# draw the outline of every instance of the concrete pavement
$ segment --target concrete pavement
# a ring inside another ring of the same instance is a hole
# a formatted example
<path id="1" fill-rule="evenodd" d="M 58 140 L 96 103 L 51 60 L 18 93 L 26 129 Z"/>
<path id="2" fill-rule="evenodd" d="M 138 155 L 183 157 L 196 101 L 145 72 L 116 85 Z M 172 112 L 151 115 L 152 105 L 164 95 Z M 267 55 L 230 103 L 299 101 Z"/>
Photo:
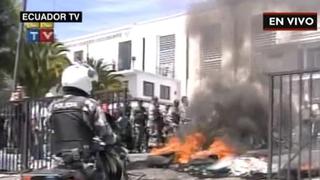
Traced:
<path id="1" fill-rule="evenodd" d="M 0 180 L 20 180 L 20 175 L 12 175 L 0 174 Z"/>

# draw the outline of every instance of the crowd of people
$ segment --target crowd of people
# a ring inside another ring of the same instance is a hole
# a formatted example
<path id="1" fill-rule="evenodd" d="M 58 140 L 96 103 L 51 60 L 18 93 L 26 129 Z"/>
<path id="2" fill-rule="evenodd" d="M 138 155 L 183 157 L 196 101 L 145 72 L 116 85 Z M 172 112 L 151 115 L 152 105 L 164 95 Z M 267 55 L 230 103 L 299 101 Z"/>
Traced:
<path id="1" fill-rule="evenodd" d="M 129 101 L 123 105 L 124 109 L 118 108 L 117 114 L 110 114 L 104 110 L 98 101 L 91 98 L 92 88 L 92 82 L 97 81 L 97 74 L 92 67 L 85 64 L 75 64 L 66 68 L 63 72 L 61 81 L 63 92 L 63 97 L 56 99 L 49 104 L 49 102 L 44 103 L 39 102 L 27 103 L 23 110 L 13 113 L 20 116 L 20 119 L 27 119 L 26 124 L 31 128 L 23 129 L 31 134 L 28 141 L 32 143 L 32 147 L 29 151 L 34 159 L 43 159 L 48 154 L 62 158 L 69 157 L 71 152 L 76 149 L 83 154 L 91 154 L 96 151 L 95 146 L 95 139 L 104 144 L 103 150 L 99 156 L 104 161 L 112 164 L 101 165 L 108 175 L 114 179 L 119 179 L 124 171 L 127 154 L 127 149 L 136 152 L 145 152 L 155 147 L 159 147 L 164 144 L 166 139 L 174 134 L 179 126 L 188 122 L 187 114 L 188 100 L 186 96 L 180 100 L 176 100 L 171 104 L 162 109 L 158 97 L 153 97 L 146 107 L 143 101 L 139 100 L 137 106 L 131 108 L 132 103 Z M 18 138 L 22 136 L 15 135 L 16 139 L 10 136 L 17 133 L 10 132 L 13 126 L 8 128 L 2 127 L 3 130 L 7 129 L 9 137 L 4 134 L 0 134 L 1 146 L 6 146 L 7 142 L 15 142 L 14 148 L 20 142 Z M 23 122 L 21 121 L 13 121 L 18 119 L 5 117 L 0 118 L 2 125 L 4 121 L 15 122 Z M 105 167 L 116 165 L 116 169 L 113 173 Z M 13 98 L 11 101 L 21 105 L 20 100 L 24 98 Z M 88 160 L 90 157 L 85 156 L 81 158 Z M 18 127 L 24 128 L 28 126 L 19 125 Z M 8 112 L 3 115 L 8 117 Z"/>
<path id="2" fill-rule="evenodd" d="M 149 106 L 145 106 L 143 101 L 139 99 L 137 106 L 131 109 L 131 106 L 127 106 L 124 110 L 120 110 L 118 114 L 117 114 L 115 126 L 117 126 L 115 131 L 120 135 L 123 144 L 130 150 L 134 152 L 145 152 L 155 147 L 161 147 L 165 142 L 167 138 L 173 135 L 181 124 L 187 124 L 189 120 L 186 115 L 188 104 L 188 100 L 185 95 L 181 100 L 176 100 L 170 105 L 166 105 L 165 108 L 161 108 L 159 101 L 157 97 L 153 97 L 148 105 Z M 110 119 L 114 119 L 111 115 L 107 113 L 107 117 Z"/>

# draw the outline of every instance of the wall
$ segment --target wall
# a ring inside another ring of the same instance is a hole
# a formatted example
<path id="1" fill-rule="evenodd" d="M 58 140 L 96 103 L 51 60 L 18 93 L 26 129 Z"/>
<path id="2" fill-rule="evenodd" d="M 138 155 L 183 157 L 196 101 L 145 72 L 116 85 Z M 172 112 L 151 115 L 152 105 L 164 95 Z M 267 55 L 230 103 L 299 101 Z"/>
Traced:
<path id="1" fill-rule="evenodd" d="M 136 57 L 136 61 L 134 63 L 134 69 L 142 71 L 143 69 L 143 38 L 145 38 L 145 72 L 151 73 L 155 74 L 158 62 L 158 40 L 159 36 L 174 34 L 176 38 L 175 61 L 175 78 L 181 82 L 181 91 L 182 95 L 187 95 L 186 78 L 186 28 L 185 24 L 187 15 L 182 14 L 176 15 L 164 18 L 138 23 L 120 28 L 105 31 L 86 36 L 68 40 L 65 41 L 66 46 L 69 47 L 70 52 L 68 53 L 68 57 L 73 61 L 73 54 L 75 51 L 82 50 L 84 51 L 84 57 L 86 57 L 88 51 L 89 52 L 89 56 L 98 59 L 103 58 L 106 63 L 111 63 L 114 61 L 117 65 L 118 59 L 118 43 L 129 40 L 132 40 L 132 56 Z M 115 38 L 107 39 L 106 37 L 121 33 L 121 37 L 117 36 Z M 93 42 L 102 38 L 106 39 L 98 42 Z"/>
<path id="2" fill-rule="evenodd" d="M 125 77 L 121 79 L 124 81 L 128 81 L 128 87 L 130 95 L 136 98 L 140 98 L 149 100 L 152 97 L 144 96 L 143 93 L 143 82 L 146 81 L 153 83 L 154 83 L 154 95 L 158 97 L 161 102 L 168 103 L 172 103 L 175 98 L 180 99 L 181 95 L 180 94 L 180 83 L 178 80 L 174 80 L 150 73 L 144 72 L 137 70 L 124 70 L 126 71 L 121 71 L 117 72 L 117 74 L 121 74 Z M 160 99 L 160 85 L 170 86 L 170 100 L 166 100 Z"/>
<path id="3" fill-rule="evenodd" d="M 132 55 L 136 57 L 135 69 L 143 71 L 143 38 L 145 38 L 145 72 L 151 73 L 155 74 L 157 66 L 158 66 L 159 36 L 163 36 L 173 34 L 175 34 L 176 41 L 175 56 L 175 79 L 181 81 L 181 93 L 186 94 L 186 37 L 185 29 L 186 29 L 185 23 L 186 19 L 186 15 L 178 15 L 168 18 L 163 18 L 163 19 L 146 22 L 138 23 L 132 30 L 133 43 L 132 47 Z"/>
<path id="4" fill-rule="evenodd" d="M 165 78 L 149 73 L 139 73 L 137 76 L 137 97 L 140 97 L 149 99 L 152 97 L 144 96 L 143 93 L 143 82 L 146 81 L 153 83 L 154 83 L 154 95 L 159 98 L 160 101 L 167 102 L 171 102 L 175 99 L 180 99 L 180 83 L 171 79 Z M 170 100 L 166 100 L 160 99 L 160 85 L 170 86 Z"/>
<path id="5" fill-rule="evenodd" d="M 137 81 L 137 75 L 134 73 L 127 73 L 129 74 L 123 73 L 119 73 L 124 75 L 124 77 L 120 79 L 123 81 L 128 81 L 128 86 L 129 94 L 134 97 L 138 97 Z"/>

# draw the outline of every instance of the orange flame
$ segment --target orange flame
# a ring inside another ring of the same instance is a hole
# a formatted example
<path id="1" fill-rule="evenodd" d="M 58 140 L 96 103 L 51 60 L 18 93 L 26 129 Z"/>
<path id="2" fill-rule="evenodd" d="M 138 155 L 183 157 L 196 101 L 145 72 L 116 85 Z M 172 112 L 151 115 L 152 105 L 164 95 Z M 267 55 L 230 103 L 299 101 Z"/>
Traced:
<path id="1" fill-rule="evenodd" d="M 312 167 L 313 166 L 308 163 L 304 163 L 306 164 L 302 164 L 301 169 L 303 171 L 305 171 L 315 169 Z"/>
<path id="2" fill-rule="evenodd" d="M 236 152 L 231 146 L 226 144 L 222 139 L 216 138 L 207 150 L 202 151 L 198 152 L 192 156 L 192 159 L 201 159 L 206 158 L 210 156 L 215 155 L 220 159 L 234 155 Z"/>
<path id="3" fill-rule="evenodd" d="M 151 151 L 151 155 L 161 155 L 174 153 L 175 155 L 175 162 L 183 164 L 188 163 L 190 160 L 195 159 L 201 159 L 206 158 L 212 155 L 217 155 L 219 159 L 220 158 L 223 158 L 228 156 L 232 156 L 236 152 L 232 147 L 228 145 L 221 139 L 216 138 L 207 150 L 202 150 L 202 147 L 205 142 L 206 139 L 204 135 L 200 133 L 193 133 L 195 134 L 188 135 L 183 142 L 178 137 L 174 137 L 170 138 L 167 144 L 162 148 L 158 148 L 154 149 Z"/>

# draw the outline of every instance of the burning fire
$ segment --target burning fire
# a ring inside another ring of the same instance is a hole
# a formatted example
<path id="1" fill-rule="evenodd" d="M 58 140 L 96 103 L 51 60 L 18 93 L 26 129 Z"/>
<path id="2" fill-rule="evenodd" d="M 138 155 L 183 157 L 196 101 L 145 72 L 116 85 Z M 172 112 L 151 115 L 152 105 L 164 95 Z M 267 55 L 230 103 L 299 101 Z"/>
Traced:
<path id="1" fill-rule="evenodd" d="M 216 138 L 207 150 L 203 150 L 202 147 L 205 142 L 206 139 L 204 135 L 200 133 L 196 133 L 189 135 L 185 138 L 184 142 L 177 137 L 173 137 L 169 139 L 167 144 L 162 148 L 157 148 L 152 150 L 151 153 L 153 155 L 162 155 L 174 153 L 175 155 L 175 162 L 179 163 L 184 164 L 188 163 L 190 160 L 195 159 L 203 159 L 213 155 L 216 155 L 219 159 L 222 158 L 234 155 L 236 151 L 229 145 L 225 143 L 222 139 L 218 138 Z"/>
<path id="2" fill-rule="evenodd" d="M 307 163 L 303 164 L 302 163 L 301 170 L 303 171 L 312 170 L 313 169 L 312 165 L 311 165 Z"/>
<path id="3" fill-rule="evenodd" d="M 202 151 L 198 152 L 192 156 L 192 159 L 200 159 L 207 158 L 207 157 L 215 155 L 220 159 L 234 155 L 236 151 L 230 146 L 225 143 L 222 139 L 216 138 L 207 150 Z"/>

